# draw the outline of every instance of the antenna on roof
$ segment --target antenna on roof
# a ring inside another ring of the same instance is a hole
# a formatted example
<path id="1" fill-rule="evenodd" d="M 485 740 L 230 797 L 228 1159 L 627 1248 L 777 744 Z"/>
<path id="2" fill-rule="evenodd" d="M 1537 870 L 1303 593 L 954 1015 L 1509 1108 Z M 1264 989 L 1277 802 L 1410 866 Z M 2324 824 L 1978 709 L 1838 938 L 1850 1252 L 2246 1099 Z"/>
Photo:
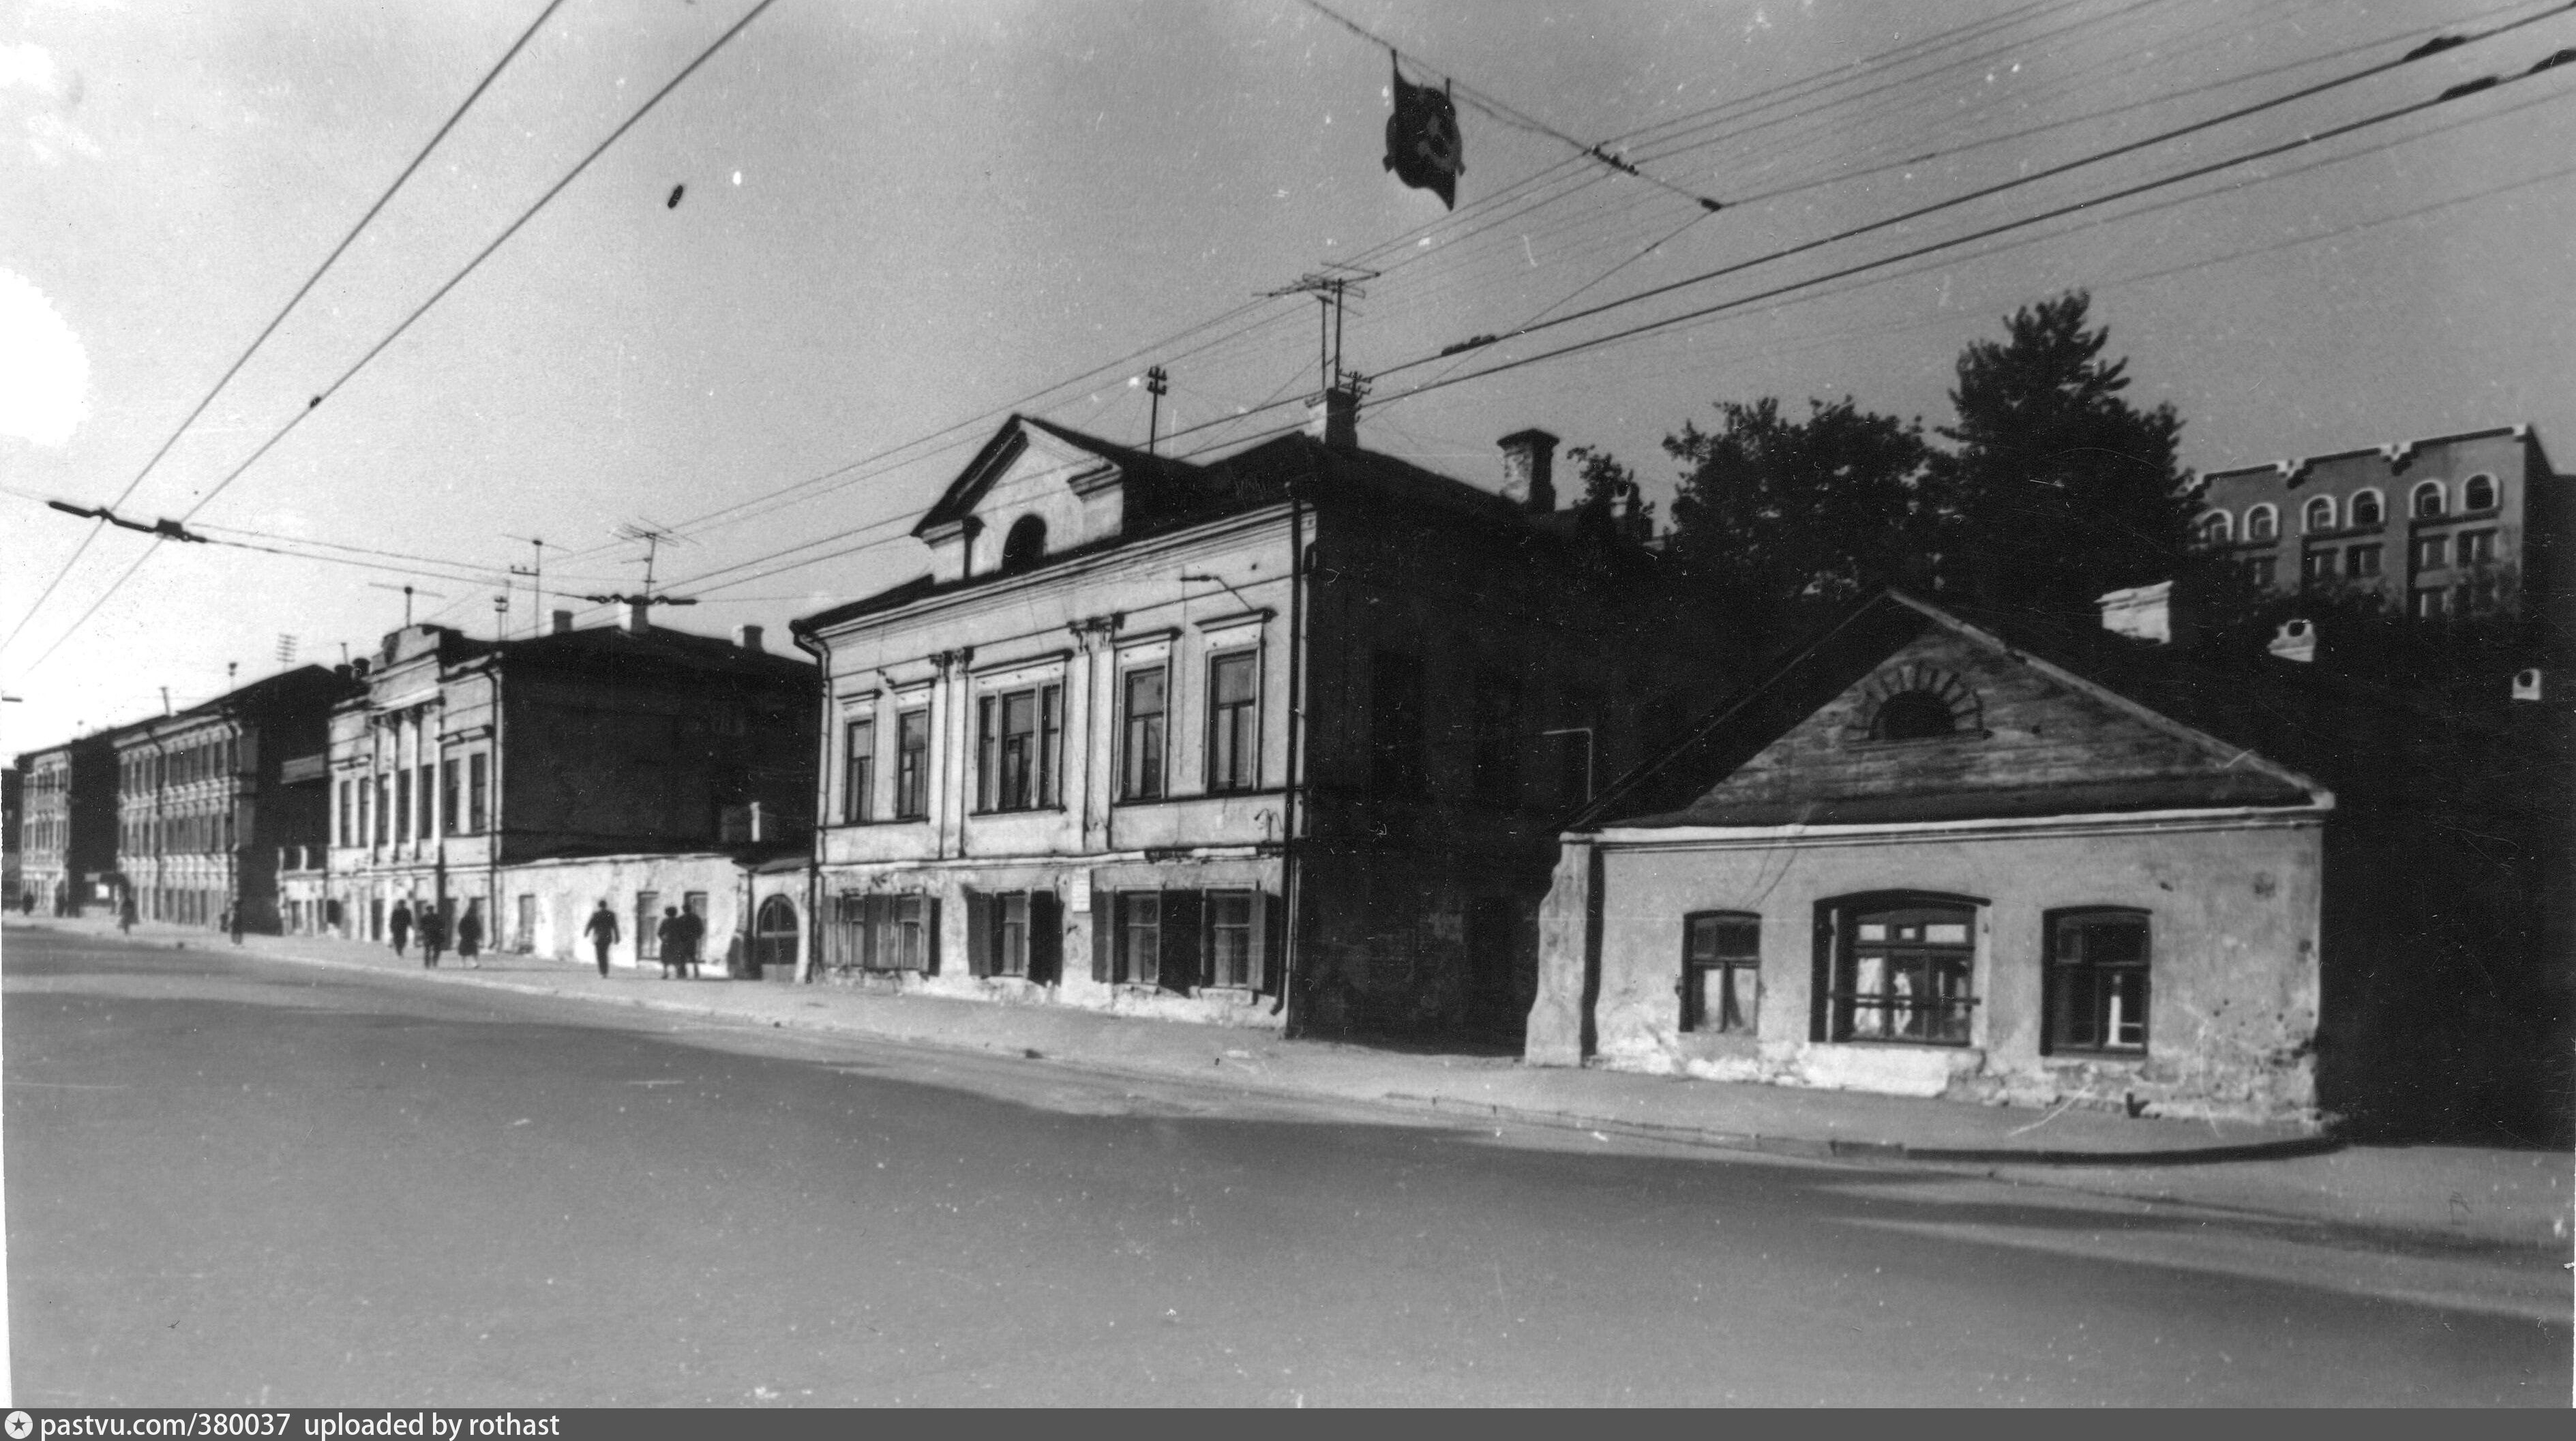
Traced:
<path id="1" fill-rule="evenodd" d="M 415 594 L 432 598 L 444 599 L 448 597 L 441 593 L 418 590 L 411 584 L 397 586 L 386 583 L 366 583 L 372 588 L 401 591 L 405 599 L 404 628 L 408 629 L 413 624 L 413 602 Z"/>
<path id="2" fill-rule="evenodd" d="M 614 532 L 621 538 L 645 542 L 647 549 L 644 564 L 643 595 L 649 605 L 653 586 L 653 575 L 659 543 L 667 542 L 682 542 L 685 538 L 670 529 L 648 519 L 619 525 Z"/>
<path id="3" fill-rule="evenodd" d="M 1365 297 L 1357 282 L 1378 278 L 1380 272 L 1361 269 L 1347 264 L 1327 262 L 1326 272 L 1310 272 L 1287 286 L 1264 293 L 1266 299 L 1301 293 L 1315 293 L 1322 308 L 1319 317 L 1319 374 L 1322 389 L 1332 391 L 1344 380 L 1342 340 L 1347 295 L 1356 294 Z"/>

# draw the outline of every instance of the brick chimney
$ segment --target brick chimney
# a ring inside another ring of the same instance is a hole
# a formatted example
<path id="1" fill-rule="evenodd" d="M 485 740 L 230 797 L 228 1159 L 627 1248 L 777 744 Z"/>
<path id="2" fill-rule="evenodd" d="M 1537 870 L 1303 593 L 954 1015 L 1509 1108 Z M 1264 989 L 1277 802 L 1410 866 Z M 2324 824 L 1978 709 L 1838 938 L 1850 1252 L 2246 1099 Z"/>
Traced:
<path id="1" fill-rule="evenodd" d="M 1356 424 L 1359 407 L 1359 395 L 1349 387 L 1336 386 L 1310 402 L 1306 433 L 1320 440 L 1328 446 L 1348 449 L 1357 447 Z"/>
<path id="2" fill-rule="evenodd" d="M 751 624 L 745 624 L 734 627 L 734 641 L 738 648 L 757 653 L 764 652 L 764 631 L 762 626 Z"/>
<path id="3" fill-rule="evenodd" d="M 574 628 L 574 614 L 571 610 L 558 609 L 551 612 L 550 634 L 569 634 Z"/>
<path id="4" fill-rule="evenodd" d="M 619 622 L 620 629 L 631 634 L 640 634 L 650 629 L 649 604 L 641 600 L 628 600 L 620 603 L 621 607 Z"/>
<path id="5" fill-rule="evenodd" d="M 1531 513 L 1548 514 L 1556 509 L 1556 495 L 1552 474 L 1553 456 L 1559 437 L 1533 427 L 1503 437 L 1497 442 L 1503 453 L 1504 475 L 1502 495 Z"/>

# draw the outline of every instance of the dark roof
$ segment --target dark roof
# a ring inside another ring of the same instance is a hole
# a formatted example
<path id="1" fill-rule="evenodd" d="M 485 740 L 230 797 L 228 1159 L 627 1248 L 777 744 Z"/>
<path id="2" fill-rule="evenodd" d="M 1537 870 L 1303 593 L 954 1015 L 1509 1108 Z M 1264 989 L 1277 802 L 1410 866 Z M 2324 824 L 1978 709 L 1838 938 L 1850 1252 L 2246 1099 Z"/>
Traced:
<path id="1" fill-rule="evenodd" d="M 537 664 L 579 669 L 618 669 L 677 666 L 702 673 L 789 683 L 812 683 L 819 668 L 800 658 L 745 649 L 724 639 L 651 626 L 635 632 L 612 626 L 581 629 L 517 640 L 477 643 L 484 652 L 496 652 L 511 664 Z"/>
<path id="2" fill-rule="evenodd" d="M 2147 644 L 2107 632 L 1973 616 L 1888 590 L 1847 607 L 1774 652 L 1681 742 L 1622 777 L 1569 824 L 1576 831 L 1611 825 L 1736 825 L 1897 823 L 1957 816 L 1961 803 L 1936 794 L 1847 797 L 1824 803 L 1757 802 L 1715 809 L 1700 803 L 1708 791 L 1875 669 L 1888 656 L 1936 626 L 1997 649 L 2170 730 L 2178 727 L 2242 753 L 2238 764 L 2188 783 L 2194 804 L 2303 806 L 2349 752 L 2345 728 L 2327 721 L 2366 703 L 2341 679 L 2281 660 L 2239 669 L 2204 666 L 2174 647 Z M 2173 805 L 2178 787 L 2165 781 L 2078 780 L 1975 793 L 1975 813 L 1998 818 L 2131 810 Z"/>

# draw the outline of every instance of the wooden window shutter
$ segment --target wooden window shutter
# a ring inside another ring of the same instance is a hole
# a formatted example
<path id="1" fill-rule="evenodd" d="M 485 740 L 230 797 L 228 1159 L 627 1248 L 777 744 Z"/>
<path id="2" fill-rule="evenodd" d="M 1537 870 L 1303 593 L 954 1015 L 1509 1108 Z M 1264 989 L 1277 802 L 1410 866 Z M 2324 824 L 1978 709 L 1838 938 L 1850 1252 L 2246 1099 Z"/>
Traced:
<path id="1" fill-rule="evenodd" d="M 1030 893 L 1028 913 L 1028 976 L 1034 983 L 1053 984 L 1059 980 L 1061 967 L 1062 927 L 1059 898 L 1051 888 Z"/>
<path id="2" fill-rule="evenodd" d="M 1113 939 L 1119 919 L 1115 912 L 1115 892 L 1093 890 L 1090 916 L 1092 979 L 1103 984 L 1110 982 Z"/>
<path id="3" fill-rule="evenodd" d="M 993 896 L 968 888 L 964 893 L 967 918 L 968 956 L 970 975 L 984 977 L 991 973 Z"/>
<path id="4" fill-rule="evenodd" d="M 941 899 L 932 895 L 923 899 L 924 951 L 923 974 L 933 976 L 940 974 L 941 956 Z"/>
<path id="5" fill-rule="evenodd" d="M 1184 993 L 1200 983 L 1201 930 L 1204 912 L 1203 895 L 1200 891 L 1162 891 L 1158 981 L 1161 987 Z"/>

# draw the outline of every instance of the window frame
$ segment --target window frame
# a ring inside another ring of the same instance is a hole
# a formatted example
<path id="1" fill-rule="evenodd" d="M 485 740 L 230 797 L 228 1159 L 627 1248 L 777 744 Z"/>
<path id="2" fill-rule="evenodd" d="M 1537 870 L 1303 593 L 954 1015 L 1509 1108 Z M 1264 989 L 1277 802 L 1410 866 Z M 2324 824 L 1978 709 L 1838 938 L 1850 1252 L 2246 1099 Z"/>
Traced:
<path id="1" fill-rule="evenodd" d="M 2337 577 L 2341 563 L 2340 552 L 2333 546 L 2308 547 L 2302 550 L 2301 584 L 2308 585 L 2331 581 Z"/>
<path id="2" fill-rule="evenodd" d="M 2205 512 L 2194 521 L 2194 531 L 2201 544 L 2214 547 L 2232 544 L 2235 537 L 2235 519 L 2231 511 L 2221 508 L 2215 508 Z"/>
<path id="3" fill-rule="evenodd" d="M 1118 799 L 1123 802 L 1153 802 L 1169 798 L 1170 744 L 1173 691 L 1169 655 L 1161 655 L 1148 660 L 1121 661 L 1118 666 Z M 1136 684 L 1150 678 L 1160 687 L 1154 710 L 1141 712 L 1137 709 Z"/>
<path id="4" fill-rule="evenodd" d="M 1945 1049 L 1971 1048 L 1978 1044 L 1978 1018 L 1983 1002 L 1979 984 L 1987 903 L 1984 899 L 1937 892 L 1894 890 L 1833 897 L 1818 903 L 1816 975 L 1811 1018 L 1812 1039 L 1833 1044 L 1900 1045 Z M 1932 953 L 1921 958 L 1927 983 L 1947 970 L 1962 978 L 1961 990 L 1950 994 L 1928 984 L 1920 994 L 1898 991 L 1895 982 L 1903 972 L 1880 957 L 1878 990 L 1865 994 L 1861 983 L 1864 971 L 1858 951 L 1864 945 Z M 1926 913 L 1916 926 L 1929 929 L 1931 912 L 1965 921 L 1965 941 L 1952 942 L 1896 936 L 1862 937 L 1861 927 L 1875 917 L 1884 923 L 1907 912 Z M 1955 1034 L 1935 1034 L 1929 1020 L 1918 1034 L 1905 1034 L 1900 1012 L 1936 1016 L 1948 1011 Z M 1875 1034 L 1861 1028 L 1857 1017 L 1864 1003 L 1883 1018 Z"/>
<path id="5" fill-rule="evenodd" d="M 2417 535 L 2410 543 L 2410 569 L 2417 573 L 2447 569 L 2451 566 L 2451 538 L 2449 532 L 2438 532 L 2427 535 Z"/>
<path id="6" fill-rule="evenodd" d="M 2501 508 L 2502 488 L 2500 479 L 2491 472 L 2477 472 L 2462 481 L 2460 513 L 2476 514 Z M 2473 492 L 2482 482 L 2489 494 L 2483 505 L 2474 499 Z"/>
<path id="7" fill-rule="evenodd" d="M 2375 579 L 2382 574 L 2382 558 L 2383 546 L 2376 542 L 2346 546 L 2343 550 L 2343 574 L 2346 579 L 2355 580 Z"/>
<path id="8" fill-rule="evenodd" d="M 1257 990 L 1263 978 L 1264 961 L 1262 944 L 1264 923 L 1262 893 L 1251 887 L 1208 888 L 1203 894 L 1199 985 L 1209 989 Z M 1238 968 L 1230 966 L 1219 943 L 1225 935 L 1236 932 L 1242 936 Z M 1241 922 L 1220 921 L 1220 907 L 1241 904 Z M 1229 967 L 1226 974 L 1220 974 L 1221 966 Z"/>
<path id="9" fill-rule="evenodd" d="M 488 751 L 477 750 L 467 755 L 467 808 L 468 834 L 484 834 L 490 827 L 490 755 Z"/>
<path id="10" fill-rule="evenodd" d="M 1157 888 L 1114 891 L 1112 984 L 1153 987 L 1161 984 L 1160 963 L 1162 950 L 1163 892 Z M 1151 921 L 1138 920 L 1138 907 L 1150 903 L 1154 913 Z M 1140 947 L 1139 936 L 1151 938 Z"/>
<path id="11" fill-rule="evenodd" d="M 2497 527 L 2455 531 L 2453 545 L 2454 567 L 2464 569 L 2493 564 L 2496 559 Z"/>
<path id="12" fill-rule="evenodd" d="M 2441 480 L 2428 478 L 2412 487 L 2409 492 L 2409 517 L 2413 519 L 2439 519 L 2448 515 L 2447 489 Z M 2432 502 L 2429 508 L 2424 504 L 2428 496 Z"/>
<path id="13" fill-rule="evenodd" d="M 1262 650 L 1257 644 L 1212 650 L 1206 657 L 1206 740 L 1204 754 L 1205 790 L 1210 794 L 1236 794 L 1258 790 L 1261 780 L 1261 744 Z M 1220 682 L 1223 667 L 1241 665 L 1246 681 L 1246 694 L 1238 700 L 1225 700 Z"/>
<path id="14" fill-rule="evenodd" d="M 2251 506 L 2246 513 L 2244 537 L 2249 542 L 2273 541 L 2279 538 L 2280 531 L 2277 507 L 2268 501 Z"/>
<path id="15" fill-rule="evenodd" d="M 877 717 L 872 713 L 865 716 L 843 719 L 843 764 L 841 794 L 842 820 L 844 824 L 864 824 L 872 820 Z"/>
<path id="16" fill-rule="evenodd" d="M 1678 1030 L 1688 1035 L 1759 1035 L 1761 920 L 1759 913 L 1724 910 L 1700 910 L 1683 916 L 1679 1019 Z M 1710 972 L 1719 972 L 1720 1012 L 1716 1025 L 1709 1025 L 1706 1013 L 1707 981 Z M 1721 941 L 1727 928 L 1749 929 L 1752 935 L 1750 950 L 1740 954 L 1728 952 Z M 1751 972 L 1751 990 L 1749 1000 L 1740 988 L 1741 972 Z M 1704 925 L 1709 934 L 1708 954 L 1702 955 L 1701 935 Z"/>
<path id="17" fill-rule="evenodd" d="M 976 814 L 994 814 L 1051 809 L 1060 805 L 1061 769 L 1058 759 L 1063 728 L 1063 684 L 1059 678 L 995 688 L 977 696 Z M 1008 731 L 1012 701 L 1027 700 L 1029 727 L 1023 734 Z M 1018 759 L 1018 794 L 1014 796 L 1011 745 L 1014 735 L 1024 735 L 1026 750 Z"/>
<path id="18" fill-rule="evenodd" d="M 2040 1046 L 2042 1055 L 2145 1059 L 2152 1049 L 2154 933 L 2151 912 L 2133 906 L 2097 905 L 2052 909 L 2044 913 L 2042 942 L 2043 992 Z M 2095 991 L 2085 1025 L 2098 1038 L 2087 1042 L 2069 1038 L 2071 991 L 2079 971 L 2090 977 L 2105 971 L 2137 976 L 2135 998 L 2138 1009 L 2135 1044 L 2120 1043 L 2110 1028 L 2117 1023 L 2120 994 Z M 2133 925 L 2141 936 L 2135 961 L 2100 962 L 2081 956 L 2069 961 L 2065 940 L 2092 931 Z"/>
<path id="19" fill-rule="evenodd" d="M 904 821 L 924 820 L 928 818 L 931 738 L 931 706 L 924 704 L 899 711 L 897 715 L 897 762 L 894 819 Z"/>
<path id="20" fill-rule="evenodd" d="M 2376 527 L 2386 524 L 2386 506 L 2384 494 L 2375 487 L 2367 487 L 2355 492 L 2345 503 L 2347 527 L 2358 528 Z M 2365 519 L 2362 514 L 2365 500 L 2369 503 L 2370 515 Z"/>
<path id="21" fill-rule="evenodd" d="M 2331 532 L 2339 529 L 2337 522 L 2340 508 L 2332 495 L 2319 494 L 2311 497 L 2301 506 L 2303 533 L 2312 534 Z M 2322 513 L 2322 524 L 2316 519 Z"/>

